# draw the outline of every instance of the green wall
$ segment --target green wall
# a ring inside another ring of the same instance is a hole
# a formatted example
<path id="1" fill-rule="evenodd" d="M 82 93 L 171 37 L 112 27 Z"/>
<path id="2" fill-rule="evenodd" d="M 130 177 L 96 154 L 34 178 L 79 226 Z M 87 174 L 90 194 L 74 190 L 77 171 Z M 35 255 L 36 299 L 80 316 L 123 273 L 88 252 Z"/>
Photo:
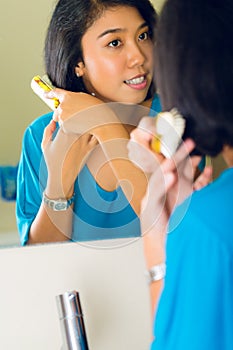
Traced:
<path id="1" fill-rule="evenodd" d="M 43 45 L 46 28 L 50 17 L 54 2 L 53 0 L 27 1 L 14 1 L 14 5 L 11 1 L 1 0 L 0 29 L 0 58 L 1 62 L 0 67 L 0 119 L 1 123 L 0 132 L 0 164 L 17 164 L 19 157 L 23 133 L 27 125 L 40 114 L 48 111 L 48 108 L 35 96 L 30 87 L 30 83 L 31 79 L 34 75 L 43 73 Z"/>

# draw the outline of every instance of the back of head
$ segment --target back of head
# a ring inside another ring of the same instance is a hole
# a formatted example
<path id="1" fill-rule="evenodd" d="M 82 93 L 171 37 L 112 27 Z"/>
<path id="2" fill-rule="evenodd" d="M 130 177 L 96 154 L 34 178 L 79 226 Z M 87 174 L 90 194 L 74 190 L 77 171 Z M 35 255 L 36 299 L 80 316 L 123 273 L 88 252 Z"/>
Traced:
<path id="1" fill-rule="evenodd" d="M 54 86 L 75 92 L 86 91 L 81 78 L 76 78 L 75 69 L 78 61 L 82 60 L 82 48 L 81 41 L 84 34 L 92 25 L 95 21 L 101 17 L 105 10 L 119 6 L 128 6 L 136 8 L 148 24 L 152 33 L 156 22 L 156 14 L 149 0 L 58 0 L 48 28 L 45 44 L 45 60 L 46 72 Z"/>
<path id="2" fill-rule="evenodd" d="M 157 85 L 160 92 L 163 108 L 168 109 L 175 107 L 183 114 L 187 121 L 186 136 L 193 138 L 200 152 L 214 156 L 219 153 L 225 144 L 233 146 L 233 113 L 232 109 L 233 101 L 233 47 L 232 43 L 233 31 L 233 0 L 167 0 L 161 14 L 158 26 L 156 52 Z"/>

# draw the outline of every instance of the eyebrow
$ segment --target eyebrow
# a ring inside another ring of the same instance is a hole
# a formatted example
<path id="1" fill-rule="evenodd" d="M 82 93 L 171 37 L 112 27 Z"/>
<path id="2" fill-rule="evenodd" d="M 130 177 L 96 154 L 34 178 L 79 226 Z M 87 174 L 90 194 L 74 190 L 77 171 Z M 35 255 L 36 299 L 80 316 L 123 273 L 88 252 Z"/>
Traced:
<path id="1" fill-rule="evenodd" d="M 97 38 L 98 39 L 103 37 L 108 34 L 123 32 L 127 31 L 125 30 L 127 29 L 119 28 L 113 28 L 109 29 L 101 33 Z M 145 22 L 144 22 L 138 27 L 138 31 L 139 30 L 149 25 Z"/>

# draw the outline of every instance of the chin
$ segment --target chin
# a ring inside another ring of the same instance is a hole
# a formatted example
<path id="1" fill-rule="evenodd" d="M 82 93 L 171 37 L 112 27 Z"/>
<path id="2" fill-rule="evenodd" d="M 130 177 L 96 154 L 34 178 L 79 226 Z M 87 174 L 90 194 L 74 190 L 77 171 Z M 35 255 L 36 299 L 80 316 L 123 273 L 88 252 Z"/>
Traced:
<path id="1" fill-rule="evenodd" d="M 133 95 L 129 96 L 125 95 L 121 100 L 122 103 L 139 104 L 140 104 L 145 101 L 147 94 L 134 94 L 134 97 Z M 138 96 L 135 96 L 136 95 Z"/>
<path id="2" fill-rule="evenodd" d="M 105 98 L 104 100 L 102 96 L 102 100 L 105 102 L 114 102 L 132 104 L 140 104 L 144 102 L 146 98 L 147 94 L 147 92 L 141 93 L 131 93 L 130 95 L 129 91 L 122 94 L 116 95 L 111 98 L 113 99 Z"/>

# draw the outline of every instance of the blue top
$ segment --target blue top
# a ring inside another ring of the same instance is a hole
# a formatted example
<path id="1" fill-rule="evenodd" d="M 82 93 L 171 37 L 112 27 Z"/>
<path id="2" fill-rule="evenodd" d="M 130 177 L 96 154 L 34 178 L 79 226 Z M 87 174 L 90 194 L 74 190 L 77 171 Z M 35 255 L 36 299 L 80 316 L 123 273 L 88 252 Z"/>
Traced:
<path id="1" fill-rule="evenodd" d="M 103 190 L 96 182 L 86 165 L 77 177 L 74 190 L 75 194 L 73 224 L 73 230 L 71 239 L 75 241 L 82 241 L 130 237 L 136 237 L 140 236 L 140 224 L 139 219 L 129 203 L 120 186 L 112 192 Z M 16 216 L 22 246 L 27 243 L 30 227 L 38 212 L 42 199 L 42 194 L 47 182 L 47 171 L 41 147 L 41 143 L 44 130 L 52 118 L 52 112 L 38 118 L 26 129 L 23 140 L 22 147 L 22 151 L 19 164 L 17 183 Z M 159 112 L 160 104 L 157 94 L 152 103 L 151 110 Z M 157 114 L 154 111 L 153 115 Z"/>
<path id="2" fill-rule="evenodd" d="M 224 171 L 220 177 L 211 184 L 199 191 L 194 192 L 192 196 L 176 209 L 170 221 L 169 233 L 167 239 L 167 274 L 165 280 L 165 286 L 158 307 L 154 331 L 155 340 L 150 349 L 157 350 L 233 350 L 233 226 L 232 221 L 233 209 L 233 167 Z"/>

